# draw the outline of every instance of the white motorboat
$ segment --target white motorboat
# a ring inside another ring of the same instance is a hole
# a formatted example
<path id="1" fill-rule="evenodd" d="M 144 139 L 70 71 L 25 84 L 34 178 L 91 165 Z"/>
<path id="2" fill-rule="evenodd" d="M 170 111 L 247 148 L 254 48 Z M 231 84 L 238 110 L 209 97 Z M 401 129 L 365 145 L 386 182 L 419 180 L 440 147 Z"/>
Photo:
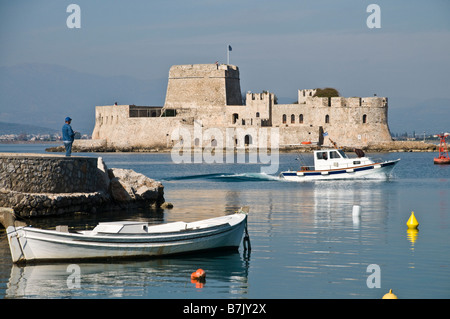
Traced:
<path id="1" fill-rule="evenodd" d="M 342 149 L 325 149 L 314 151 L 314 166 L 301 166 L 299 170 L 290 170 L 279 173 L 279 177 L 289 181 L 302 181 L 325 180 L 344 179 L 367 178 L 384 178 L 389 176 L 394 167 L 400 159 L 385 161 L 374 161 L 366 156 L 363 152 L 359 157 L 349 158 Z"/>
<path id="2" fill-rule="evenodd" d="M 88 231 L 68 232 L 66 226 L 60 226 L 55 230 L 47 230 L 26 226 L 19 227 L 9 226 L 6 230 L 12 257 L 14 263 L 37 261 L 67 260 L 130 257 L 147 257 L 169 255 L 201 251 L 222 248 L 239 248 L 245 230 L 247 236 L 247 222 L 248 208 L 242 208 L 234 214 L 193 222 L 176 222 L 151 226 L 144 222 L 123 221 L 117 222 L 100 222 L 94 229 Z"/>

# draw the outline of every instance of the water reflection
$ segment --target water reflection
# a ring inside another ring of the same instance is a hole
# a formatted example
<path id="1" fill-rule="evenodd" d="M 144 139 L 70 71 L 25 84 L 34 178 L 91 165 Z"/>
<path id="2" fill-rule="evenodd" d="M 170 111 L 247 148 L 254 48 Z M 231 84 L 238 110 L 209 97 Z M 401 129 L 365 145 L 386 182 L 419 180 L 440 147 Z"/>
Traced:
<path id="1" fill-rule="evenodd" d="M 249 221 L 259 223 L 264 220 L 270 232 L 274 225 L 279 222 L 286 224 L 294 220 L 306 224 L 312 224 L 319 228 L 352 225 L 358 228 L 361 222 L 380 223 L 388 216 L 391 199 L 396 196 L 395 192 L 386 187 L 386 181 L 366 181 L 362 182 L 354 181 L 332 181 L 334 182 L 290 183 L 273 182 L 281 184 L 278 188 L 272 187 L 267 189 L 253 188 L 261 185 L 254 185 L 241 189 L 229 189 L 225 187 L 217 189 L 197 189 L 194 199 L 190 189 L 180 189 L 173 192 L 169 190 L 166 197 L 175 205 L 169 216 L 167 216 L 165 221 L 196 218 L 205 218 L 233 212 L 241 206 L 250 205 Z M 357 218 L 352 218 L 352 209 L 353 205 L 360 205 L 362 214 Z"/>
<path id="2" fill-rule="evenodd" d="M 79 273 L 71 271 L 69 263 L 46 264 L 19 266 L 13 264 L 6 292 L 6 298 L 134 298 L 138 297 L 153 298 L 174 298 L 180 293 L 192 293 L 196 291 L 199 297 L 208 298 L 199 291 L 197 286 L 192 284 L 190 276 L 192 272 L 199 268 L 205 269 L 207 275 L 204 285 L 209 288 L 206 293 L 210 296 L 231 295 L 236 294 L 240 296 L 248 294 L 248 262 L 242 258 L 239 252 L 218 252 L 206 253 L 201 256 L 189 256 L 139 261 L 128 261 L 109 263 L 77 263 Z M 73 278 L 79 274 L 79 285 L 74 285 Z M 194 294 L 189 296 L 195 298 Z"/>
<path id="3" fill-rule="evenodd" d="M 411 250 L 414 251 L 414 245 L 417 239 L 419 230 L 418 229 L 414 229 L 408 228 L 407 231 L 407 239 L 410 241 L 411 245 Z"/>

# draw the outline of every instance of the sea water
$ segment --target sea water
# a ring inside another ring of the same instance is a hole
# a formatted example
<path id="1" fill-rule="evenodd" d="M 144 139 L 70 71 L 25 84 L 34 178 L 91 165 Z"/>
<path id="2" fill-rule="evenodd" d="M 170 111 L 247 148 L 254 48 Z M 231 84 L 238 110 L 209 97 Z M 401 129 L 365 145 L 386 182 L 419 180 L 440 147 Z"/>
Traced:
<path id="1" fill-rule="evenodd" d="M 434 153 L 402 153 L 368 154 L 383 160 L 401 158 L 389 179 L 301 182 L 303 183 L 281 181 L 276 174 L 270 175 L 261 173 L 261 165 L 256 163 L 189 163 L 175 164 L 169 154 L 127 153 L 83 153 L 74 155 L 101 156 L 108 167 L 132 169 L 164 183 L 164 198 L 175 205 L 172 209 L 107 213 L 91 215 L 81 214 L 29 220 L 34 226 L 48 228 L 63 224 L 76 229 L 91 229 L 100 221 L 115 220 L 142 220 L 155 224 L 177 221 L 193 221 L 232 213 L 242 206 L 250 206 L 248 229 L 252 251 L 223 251 L 147 260 L 85 263 L 59 263 L 19 266 L 12 265 L 7 240 L 3 232 L 0 237 L 0 296 L 4 298 L 72 298 L 225 299 L 284 299 L 337 298 L 378 299 L 391 289 L 400 299 L 417 298 L 450 298 L 450 166 L 433 165 Z M 279 171 L 298 167 L 300 158 L 305 161 L 312 161 L 311 155 L 279 154 Z M 0 152 L 45 152 L 46 145 L 0 145 Z M 200 267 L 206 271 L 206 282 L 202 285 L 191 282 L 190 274 Z M 413 210 L 419 224 L 418 232 L 408 232 L 406 223 Z M 352 215 L 354 206 L 359 206 L 360 216 Z"/>

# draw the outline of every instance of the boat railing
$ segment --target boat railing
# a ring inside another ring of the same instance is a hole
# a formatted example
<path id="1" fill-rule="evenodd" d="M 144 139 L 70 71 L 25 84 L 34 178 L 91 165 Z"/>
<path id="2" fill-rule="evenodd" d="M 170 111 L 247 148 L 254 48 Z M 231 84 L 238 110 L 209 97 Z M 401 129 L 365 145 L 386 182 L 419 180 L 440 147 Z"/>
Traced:
<path id="1" fill-rule="evenodd" d="M 371 158 L 371 160 L 375 163 L 381 163 L 386 161 L 386 160 L 379 158 Z"/>

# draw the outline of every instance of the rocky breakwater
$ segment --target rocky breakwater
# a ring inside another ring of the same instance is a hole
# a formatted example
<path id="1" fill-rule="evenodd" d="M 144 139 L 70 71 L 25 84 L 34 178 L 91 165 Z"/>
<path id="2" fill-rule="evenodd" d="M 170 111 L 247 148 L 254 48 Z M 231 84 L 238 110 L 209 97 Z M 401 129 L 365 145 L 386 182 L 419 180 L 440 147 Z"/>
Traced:
<path id="1" fill-rule="evenodd" d="M 437 145 L 423 142 L 421 141 L 389 141 L 391 142 L 377 143 L 370 144 L 362 148 L 369 152 L 433 152 L 437 151 Z"/>
<path id="2" fill-rule="evenodd" d="M 41 154 L 24 154 L 0 153 L 0 207 L 6 207 L 12 209 L 15 215 L 25 218 L 56 215 L 78 212 L 93 213 L 120 209 L 155 208 L 165 204 L 164 197 L 164 188 L 162 184 L 132 170 L 112 168 L 108 169 L 102 158 L 74 156 L 70 157 Z"/>

